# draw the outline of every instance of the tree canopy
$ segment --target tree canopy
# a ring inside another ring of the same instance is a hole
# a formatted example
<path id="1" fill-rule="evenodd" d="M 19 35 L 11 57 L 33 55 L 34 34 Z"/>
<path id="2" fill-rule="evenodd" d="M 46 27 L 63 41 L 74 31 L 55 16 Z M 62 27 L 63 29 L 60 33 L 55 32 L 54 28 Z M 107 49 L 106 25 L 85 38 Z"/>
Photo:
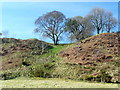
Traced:
<path id="1" fill-rule="evenodd" d="M 35 29 L 35 33 L 36 32 L 43 36 L 50 38 L 54 43 L 54 45 L 57 45 L 61 39 L 62 38 L 63 32 L 67 32 L 69 33 L 70 37 L 69 36 L 70 40 L 77 41 L 79 41 L 88 37 L 92 36 L 94 33 L 95 35 L 94 31 L 98 32 L 97 33 L 97 34 L 105 32 L 111 32 L 111 31 L 118 23 L 116 18 L 114 17 L 113 16 L 112 12 L 106 10 L 102 8 L 93 8 L 87 16 L 83 17 L 79 16 L 75 16 L 72 18 L 68 18 L 66 19 L 65 15 L 62 13 L 58 11 L 55 11 L 49 12 L 39 17 L 35 22 L 35 25 L 38 27 Z M 66 35 L 65 33 L 63 34 L 65 35 Z"/>
<path id="2" fill-rule="evenodd" d="M 39 17 L 35 22 L 36 26 L 37 24 L 37 29 L 36 27 L 35 32 L 43 33 L 43 36 L 47 37 L 53 40 L 54 44 L 57 45 L 60 40 L 61 36 L 64 31 L 65 24 L 64 23 L 66 19 L 66 17 L 61 12 L 57 11 L 51 11 L 53 12 L 49 12 L 45 14 L 44 15 Z"/>
<path id="3" fill-rule="evenodd" d="M 65 31 L 70 33 L 70 36 L 71 40 L 77 40 L 78 41 L 86 38 L 92 35 L 92 31 L 94 30 L 93 26 L 90 21 L 89 18 L 85 17 L 84 18 L 80 16 L 75 16 L 77 17 L 70 18 L 67 20 L 66 25 Z"/>
<path id="4" fill-rule="evenodd" d="M 114 28 L 117 24 L 117 20 L 113 17 L 112 12 L 106 10 L 102 8 L 93 8 L 95 9 L 90 10 L 92 11 L 86 16 L 91 19 L 92 24 L 93 24 L 95 29 L 97 30 L 97 34 L 99 34 L 101 32 L 105 31 L 110 32 L 110 30 Z"/>

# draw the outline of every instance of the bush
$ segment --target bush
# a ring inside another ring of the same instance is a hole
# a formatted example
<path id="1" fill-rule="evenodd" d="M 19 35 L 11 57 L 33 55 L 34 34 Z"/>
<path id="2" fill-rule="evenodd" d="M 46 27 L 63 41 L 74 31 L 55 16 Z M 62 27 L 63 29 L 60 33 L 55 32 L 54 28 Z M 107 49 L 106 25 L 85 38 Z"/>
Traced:
<path id="1" fill-rule="evenodd" d="M 31 74 L 28 76 L 35 77 L 42 77 L 47 78 L 51 77 L 51 68 L 53 68 L 54 64 L 48 63 L 47 63 L 43 65 L 37 65 L 29 67 L 29 72 L 27 72 Z"/>
<path id="2" fill-rule="evenodd" d="M 110 73 L 105 72 L 105 70 L 101 70 L 99 74 L 100 75 L 97 75 L 94 79 L 95 81 L 102 82 L 107 82 L 107 83 L 111 82 L 112 77 L 108 74 Z"/>
<path id="3" fill-rule="evenodd" d="M 1 74 L 0 75 L 0 80 L 4 80 L 13 79 L 20 76 L 20 72 L 5 72 Z"/>
<path id="4" fill-rule="evenodd" d="M 92 75 L 87 75 L 85 78 L 85 80 L 92 81 L 94 80 L 94 76 Z"/>
<path id="5" fill-rule="evenodd" d="M 88 74 L 82 75 L 80 79 L 84 81 L 85 80 L 91 81 L 104 82 L 110 83 L 112 78 L 110 75 L 103 70 L 101 70 L 99 74 L 98 72 L 98 75 L 86 75 Z"/>
<path id="6" fill-rule="evenodd" d="M 22 64 L 26 66 L 30 66 L 31 65 L 30 62 L 26 61 L 23 61 Z"/>

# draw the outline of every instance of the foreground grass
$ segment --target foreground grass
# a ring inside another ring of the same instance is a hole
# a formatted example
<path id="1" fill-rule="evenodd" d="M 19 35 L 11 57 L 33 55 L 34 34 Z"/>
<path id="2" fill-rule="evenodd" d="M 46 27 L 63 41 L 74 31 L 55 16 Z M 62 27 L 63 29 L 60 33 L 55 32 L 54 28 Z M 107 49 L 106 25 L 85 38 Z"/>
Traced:
<path id="1" fill-rule="evenodd" d="M 37 78 L 16 78 L 18 79 L 6 80 L 2 81 L 2 79 L 0 82 L 2 85 L 1 89 L 2 88 L 118 88 L 118 85 L 117 84 L 105 83 L 95 83 L 83 82 L 79 81 L 67 80 L 52 78 L 47 79 L 39 78 L 35 79 Z"/>

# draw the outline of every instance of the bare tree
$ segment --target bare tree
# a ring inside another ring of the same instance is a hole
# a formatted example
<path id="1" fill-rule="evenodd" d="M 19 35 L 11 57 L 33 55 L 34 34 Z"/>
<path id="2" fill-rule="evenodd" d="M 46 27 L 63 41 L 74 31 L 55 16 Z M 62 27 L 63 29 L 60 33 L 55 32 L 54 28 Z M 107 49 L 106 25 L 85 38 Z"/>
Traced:
<path id="1" fill-rule="evenodd" d="M 52 39 L 52 40 L 54 43 L 54 45 L 57 45 L 60 40 L 61 36 L 64 31 L 65 24 L 64 23 L 66 19 L 65 17 L 61 12 L 57 11 L 51 11 L 53 12 L 49 12 L 44 15 L 39 17 L 35 22 L 36 26 L 37 24 L 37 29 L 36 27 L 35 32 L 42 33 L 43 33 L 43 36 L 47 37 L 51 39 Z"/>
<path id="2" fill-rule="evenodd" d="M 92 35 L 92 31 L 93 29 L 94 31 L 93 26 L 90 21 L 89 18 L 85 17 L 83 18 L 80 16 L 76 16 L 76 17 L 68 19 L 66 23 L 65 31 L 66 31 L 70 33 L 70 36 L 71 40 L 75 40 L 80 41 L 78 40 L 84 39 Z"/>
<path id="3" fill-rule="evenodd" d="M 106 12 L 105 19 L 105 29 L 108 33 L 112 30 L 110 29 L 113 29 L 115 26 L 116 28 L 117 22 L 116 18 L 114 18 L 112 12 Z"/>
<path id="4" fill-rule="evenodd" d="M 109 12 L 105 10 L 102 8 L 96 8 L 92 9 L 92 11 L 87 15 L 89 16 L 86 16 L 90 18 L 92 23 L 97 31 L 97 35 L 98 34 L 101 32 L 105 31 L 110 32 L 110 30 L 116 26 L 117 22 L 117 20 L 113 17 L 112 12 Z"/>
<path id="5" fill-rule="evenodd" d="M 92 23 L 97 31 L 97 34 L 101 33 L 99 32 L 101 31 L 105 30 L 104 29 L 105 20 L 104 22 L 105 18 L 105 13 L 104 9 L 100 8 L 95 8 L 93 9 L 92 10 L 88 15 L 88 16 L 91 20 Z"/>

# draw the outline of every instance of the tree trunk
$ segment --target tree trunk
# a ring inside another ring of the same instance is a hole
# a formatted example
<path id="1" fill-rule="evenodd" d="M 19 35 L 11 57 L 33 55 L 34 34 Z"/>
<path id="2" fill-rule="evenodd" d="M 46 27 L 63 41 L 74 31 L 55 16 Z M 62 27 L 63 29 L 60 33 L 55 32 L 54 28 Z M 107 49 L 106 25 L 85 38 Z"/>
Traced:
<path id="1" fill-rule="evenodd" d="M 58 45 L 58 43 L 54 43 L 54 45 Z"/>
<path id="2" fill-rule="evenodd" d="M 97 30 L 97 34 L 100 34 L 100 30 Z"/>
<path id="3" fill-rule="evenodd" d="M 59 42 L 58 37 L 56 37 L 56 39 L 54 43 L 54 45 L 58 45 L 58 40 Z"/>
<path id="4" fill-rule="evenodd" d="M 56 41 L 54 35 L 53 38 L 54 45 L 56 45 Z"/>
<path id="5" fill-rule="evenodd" d="M 55 41 L 54 45 L 58 45 L 58 41 Z"/>
<path id="6" fill-rule="evenodd" d="M 107 33 L 110 33 L 110 30 L 108 30 Z"/>

